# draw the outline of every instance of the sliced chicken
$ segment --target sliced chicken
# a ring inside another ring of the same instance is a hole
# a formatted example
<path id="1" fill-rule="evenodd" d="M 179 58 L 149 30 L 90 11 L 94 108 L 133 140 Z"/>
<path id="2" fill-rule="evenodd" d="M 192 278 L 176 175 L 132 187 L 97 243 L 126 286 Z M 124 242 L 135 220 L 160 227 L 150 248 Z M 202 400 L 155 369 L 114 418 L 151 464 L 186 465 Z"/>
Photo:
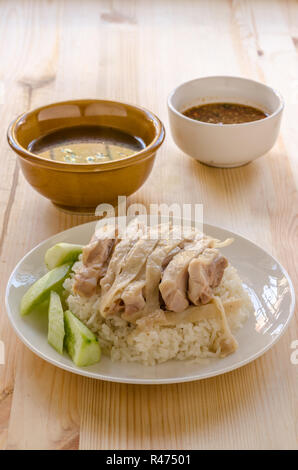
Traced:
<path id="1" fill-rule="evenodd" d="M 227 259 L 220 254 L 216 248 L 207 248 L 197 257 L 191 260 L 188 269 L 189 276 L 188 293 L 188 297 L 195 305 L 208 303 L 211 299 L 213 295 L 213 289 L 219 285 L 222 279 L 224 271 L 228 264 Z"/>
<path id="2" fill-rule="evenodd" d="M 115 308 L 121 299 L 121 294 L 128 285 L 130 283 L 136 279 L 142 268 L 146 263 L 148 257 L 151 253 L 158 242 L 158 239 L 149 239 L 146 234 L 136 242 L 127 255 L 125 261 L 121 269 L 116 276 L 112 285 L 102 296 L 100 304 L 100 309 L 102 316 L 106 317 L 107 315 L 115 314 Z"/>
<path id="3" fill-rule="evenodd" d="M 133 321 L 159 311 L 163 319 L 163 309 L 169 312 L 184 312 L 189 305 L 190 301 L 196 305 L 209 302 L 212 297 L 213 289 L 218 286 L 221 281 L 227 261 L 215 248 L 217 241 L 206 236 L 200 232 L 194 230 L 185 235 L 181 234 L 181 227 L 164 224 L 153 227 L 147 227 L 140 219 L 136 218 L 131 222 L 123 233 L 119 231 L 116 239 L 114 226 L 107 224 L 98 229 L 88 245 L 83 250 L 81 269 L 76 273 L 74 281 L 74 292 L 85 297 L 89 297 L 95 294 L 100 285 L 100 312 L 103 317 L 116 314 L 129 321 Z"/>
<path id="4" fill-rule="evenodd" d="M 181 249 L 180 245 L 182 242 L 179 243 L 179 244 L 172 249 L 170 251 L 165 257 L 162 262 L 162 263 L 161 267 L 164 272 L 165 269 L 173 258 L 181 251 Z"/>
<path id="5" fill-rule="evenodd" d="M 189 304 L 187 296 L 188 272 L 188 267 L 191 260 L 200 254 L 206 247 L 210 246 L 214 242 L 206 237 L 202 237 L 202 238 L 185 246 L 183 250 L 178 253 L 170 262 L 166 268 L 163 274 L 162 280 L 159 286 L 159 289 L 167 309 L 176 312 L 181 312 L 187 308 Z"/>
<path id="6" fill-rule="evenodd" d="M 129 284 L 124 291 L 121 296 L 121 298 L 124 303 L 124 316 L 122 317 L 129 319 L 132 315 L 137 313 L 141 311 L 145 306 L 145 301 L 143 293 L 144 287 L 146 282 L 144 277 L 144 279 L 139 279 L 134 282 Z"/>
<path id="7" fill-rule="evenodd" d="M 174 247 L 171 250 L 167 255 L 162 262 L 162 270 L 164 271 L 172 259 L 188 245 L 194 241 L 194 240 L 189 239 L 184 239 L 180 240 L 178 245 Z"/>
<path id="8" fill-rule="evenodd" d="M 130 251 L 137 241 L 144 233 L 145 228 L 144 224 L 138 221 L 138 219 L 134 219 L 128 226 L 122 238 L 115 247 L 113 254 L 109 263 L 107 271 L 105 275 L 100 281 L 101 291 L 102 296 L 106 294 L 112 286 L 116 278 L 119 274 L 125 264 L 127 256 Z"/>
<path id="9" fill-rule="evenodd" d="M 93 236 L 89 244 L 84 247 L 82 258 L 83 266 L 75 276 L 74 284 L 73 288 L 74 292 L 84 297 L 89 297 L 95 294 L 99 279 L 104 275 L 107 269 L 109 258 L 113 248 L 116 242 L 114 225 L 105 225 L 97 230 Z"/>
<path id="10" fill-rule="evenodd" d="M 208 238 L 202 233 L 194 230 L 190 227 L 186 227 L 188 228 L 187 232 L 184 235 L 182 229 L 182 237 L 180 233 L 180 240 L 178 244 L 174 245 L 172 249 L 167 253 L 162 262 L 162 270 L 163 272 L 170 262 L 178 253 L 186 248 L 187 250 L 192 247 L 194 242 L 200 241 L 203 237 Z M 173 229 L 177 234 L 181 232 L 180 228 L 174 226 Z"/>
<path id="11" fill-rule="evenodd" d="M 173 227 L 172 227 L 169 234 L 169 238 L 161 238 L 152 253 L 148 258 L 146 265 L 146 283 L 145 287 L 146 307 L 146 314 L 160 308 L 159 297 L 159 291 L 158 286 L 162 277 L 163 265 L 164 260 L 169 254 L 171 252 L 176 249 L 181 242 L 180 233 Z"/>
<path id="12" fill-rule="evenodd" d="M 156 232 L 151 234 L 154 237 L 157 233 L 159 237 L 156 245 L 152 252 L 148 257 L 146 263 L 134 280 L 126 287 L 121 295 L 121 298 L 124 304 L 124 312 L 121 317 L 131 322 L 141 316 L 147 315 L 151 312 L 160 308 L 159 301 L 159 296 L 158 285 L 160 281 L 162 271 L 161 266 L 163 260 L 168 253 L 181 242 L 181 239 L 171 239 L 177 234 L 173 226 L 169 229 L 168 225 L 161 224 Z"/>

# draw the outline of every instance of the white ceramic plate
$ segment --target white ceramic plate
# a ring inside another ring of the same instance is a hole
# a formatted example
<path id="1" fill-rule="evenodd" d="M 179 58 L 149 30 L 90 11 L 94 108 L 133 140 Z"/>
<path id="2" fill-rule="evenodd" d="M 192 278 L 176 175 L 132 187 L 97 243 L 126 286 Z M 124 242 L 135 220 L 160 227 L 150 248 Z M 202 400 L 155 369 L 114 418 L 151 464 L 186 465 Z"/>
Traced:
<path id="1" fill-rule="evenodd" d="M 225 229 L 205 224 L 204 229 L 205 233 L 221 240 L 231 237 L 235 239 L 234 244 L 221 250 L 236 268 L 255 307 L 255 311 L 245 325 L 235 334 L 240 346 L 236 352 L 222 359 L 213 359 L 205 364 L 195 364 L 179 361 L 173 361 L 150 367 L 132 363 L 114 363 L 107 357 L 103 356 L 100 363 L 80 369 L 74 365 L 67 355 L 61 356 L 47 343 L 47 315 L 31 314 L 24 318 L 19 315 L 20 300 L 29 286 L 46 272 L 43 261 L 46 250 L 57 242 L 87 243 L 94 231 L 95 221 L 69 229 L 56 235 L 43 242 L 28 253 L 16 266 L 8 282 L 6 296 L 6 305 L 9 318 L 18 336 L 32 351 L 45 360 L 61 368 L 77 374 L 99 379 L 117 382 L 140 384 L 161 384 L 191 381 L 215 376 L 238 368 L 254 360 L 274 345 L 284 332 L 293 313 L 295 300 L 293 287 L 287 272 L 274 258 L 262 249 L 246 239 Z"/>

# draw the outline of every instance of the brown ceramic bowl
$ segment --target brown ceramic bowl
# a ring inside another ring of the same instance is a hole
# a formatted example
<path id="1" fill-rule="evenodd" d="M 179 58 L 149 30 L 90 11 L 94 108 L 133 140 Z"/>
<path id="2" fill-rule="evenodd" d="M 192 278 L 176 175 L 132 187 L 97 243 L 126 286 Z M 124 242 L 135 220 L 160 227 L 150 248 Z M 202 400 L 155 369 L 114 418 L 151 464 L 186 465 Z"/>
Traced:
<path id="1" fill-rule="evenodd" d="M 77 212 L 94 213 L 94 208 L 101 202 L 115 204 L 119 195 L 129 195 L 136 191 L 146 180 L 151 171 L 157 151 L 163 142 L 165 135 L 164 127 L 160 120 L 148 110 L 139 107 L 118 102 L 101 100 L 75 100 L 50 104 L 23 114 L 13 121 L 8 130 L 8 143 L 17 154 L 25 177 L 34 189 L 49 199 L 56 205 L 64 209 Z M 55 161 L 45 159 L 29 151 L 28 146 L 36 139 L 56 130 L 83 125 L 95 125 L 112 127 L 142 139 L 146 146 L 141 150 L 133 155 L 121 160 L 88 164 L 74 164 Z"/>

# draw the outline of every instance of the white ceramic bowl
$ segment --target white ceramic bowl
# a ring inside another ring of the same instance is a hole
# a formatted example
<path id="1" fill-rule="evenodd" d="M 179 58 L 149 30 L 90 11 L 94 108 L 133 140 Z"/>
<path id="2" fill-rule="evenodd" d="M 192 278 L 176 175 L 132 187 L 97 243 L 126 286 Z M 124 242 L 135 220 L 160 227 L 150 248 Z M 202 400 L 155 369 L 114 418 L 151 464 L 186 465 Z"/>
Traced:
<path id="1" fill-rule="evenodd" d="M 170 126 L 174 141 L 181 150 L 196 159 L 208 165 L 219 167 L 234 167 L 243 165 L 259 157 L 269 151 L 277 139 L 284 105 L 282 97 L 273 89 L 259 82 L 244 78 L 228 76 L 213 76 L 200 78 L 183 83 L 172 92 L 168 99 L 168 107 Z M 213 102 L 230 102 L 253 106 L 270 114 L 264 119 L 247 123 L 221 125 L 223 124 L 212 124 L 194 120 L 181 114 L 187 109 L 194 106 Z"/>

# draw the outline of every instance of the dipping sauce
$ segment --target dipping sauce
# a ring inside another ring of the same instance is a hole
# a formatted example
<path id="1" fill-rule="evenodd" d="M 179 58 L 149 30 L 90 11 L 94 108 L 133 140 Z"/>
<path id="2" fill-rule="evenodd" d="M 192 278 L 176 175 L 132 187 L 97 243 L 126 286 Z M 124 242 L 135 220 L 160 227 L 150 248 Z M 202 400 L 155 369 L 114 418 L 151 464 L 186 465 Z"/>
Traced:
<path id="1" fill-rule="evenodd" d="M 95 163 L 106 162 L 126 158 L 140 151 L 147 145 L 140 139 L 117 129 L 101 126 L 78 126 L 58 130 L 48 134 L 30 143 L 28 147 L 28 150 L 46 159 L 67 163 L 78 164 Z"/>
<path id="2" fill-rule="evenodd" d="M 184 115 L 192 119 L 208 123 L 219 124 L 236 124 L 254 121 L 266 118 L 268 114 L 261 110 L 254 107 L 236 103 L 222 102 L 218 103 L 211 103 L 192 107 L 183 112 Z"/>

